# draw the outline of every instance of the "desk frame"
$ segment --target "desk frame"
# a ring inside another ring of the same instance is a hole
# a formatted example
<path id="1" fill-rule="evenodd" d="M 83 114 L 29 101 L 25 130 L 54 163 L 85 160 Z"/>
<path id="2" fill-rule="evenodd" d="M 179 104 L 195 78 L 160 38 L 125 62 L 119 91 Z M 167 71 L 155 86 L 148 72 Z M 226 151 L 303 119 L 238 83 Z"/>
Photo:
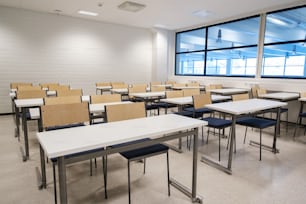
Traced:
<path id="1" fill-rule="evenodd" d="M 98 152 L 93 153 L 67 159 L 63 156 L 57 157 L 58 161 L 59 188 L 60 196 L 60 202 L 63 204 L 67 204 L 67 195 L 66 172 L 66 166 L 67 164 L 102 156 L 120 152 L 148 146 L 159 143 L 192 135 L 194 135 L 193 144 L 193 149 L 192 180 L 192 188 L 190 189 L 172 178 L 170 178 L 170 184 L 176 188 L 189 197 L 190 197 L 192 202 L 202 203 L 202 198 L 197 195 L 197 173 L 198 139 L 198 127 L 194 127 L 184 132 L 173 132 L 172 134 L 168 134 L 155 138 L 149 141 L 145 141 L 141 143 L 131 144 L 127 146 L 112 148 L 106 148 Z M 46 179 L 45 158 L 45 154 L 43 149 L 40 144 L 40 150 L 41 172 L 41 181 L 39 187 L 42 188 L 46 188 Z"/>

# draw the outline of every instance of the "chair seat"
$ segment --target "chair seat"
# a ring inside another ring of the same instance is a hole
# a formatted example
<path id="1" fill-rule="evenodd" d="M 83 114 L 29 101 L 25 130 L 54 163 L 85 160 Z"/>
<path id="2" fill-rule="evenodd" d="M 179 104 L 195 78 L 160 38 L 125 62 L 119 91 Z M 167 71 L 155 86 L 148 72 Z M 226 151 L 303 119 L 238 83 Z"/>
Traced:
<path id="1" fill-rule="evenodd" d="M 130 160 L 134 158 L 143 157 L 145 157 L 149 155 L 153 155 L 156 153 L 160 152 L 164 152 L 168 150 L 169 148 L 168 146 L 161 144 L 157 144 L 153 145 L 128 151 L 122 152 L 119 153 L 127 159 Z M 146 138 L 144 139 L 142 139 L 129 142 L 123 143 L 116 145 L 111 146 L 114 147 L 120 147 L 132 144 L 135 144 L 146 141 L 150 141 L 152 139 Z"/>
<path id="2" fill-rule="evenodd" d="M 176 114 L 188 117 L 193 117 L 193 112 L 189 111 L 179 111 L 181 112 L 177 112 L 173 113 Z"/>
<path id="3" fill-rule="evenodd" d="M 221 129 L 228 127 L 232 125 L 232 121 L 230 120 L 223 119 L 219 118 L 208 117 L 206 118 L 201 119 L 208 122 L 208 127 L 212 127 L 216 128 Z"/>
<path id="4" fill-rule="evenodd" d="M 272 126 L 276 125 L 276 121 L 274 120 L 260 118 L 252 117 L 245 117 L 238 119 L 236 123 L 240 125 L 256 128 L 263 129 Z"/>
<path id="5" fill-rule="evenodd" d="M 306 112 L 301 112 L 303 113 L 299 113 L 299 117 L 306 117 Z"/>
<path id="6" fill-rule="evenodd" d="M 206 113 L 210 113 L 214 112 L 210 109 L 206 108 L 200 108 L 196 109 L 192 107 L 188 107 L 190 108 L 186 108 L 183 110 L 197 113 L 204 113 L 202 114 Z"/>

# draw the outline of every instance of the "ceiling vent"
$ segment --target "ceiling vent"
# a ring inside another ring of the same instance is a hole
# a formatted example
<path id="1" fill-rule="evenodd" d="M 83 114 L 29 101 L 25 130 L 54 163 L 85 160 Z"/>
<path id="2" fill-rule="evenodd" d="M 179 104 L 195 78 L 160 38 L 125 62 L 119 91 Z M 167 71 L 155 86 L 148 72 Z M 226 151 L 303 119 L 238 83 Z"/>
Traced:
<path id="1" fill-rule="evenodd" d="M 146 5 L 134 2 L 128 1 L 126 1 L 124 2 L 118 6 L 119 9 L 132 12 L 137 12 L 145 8 L 146 6 Z"/>

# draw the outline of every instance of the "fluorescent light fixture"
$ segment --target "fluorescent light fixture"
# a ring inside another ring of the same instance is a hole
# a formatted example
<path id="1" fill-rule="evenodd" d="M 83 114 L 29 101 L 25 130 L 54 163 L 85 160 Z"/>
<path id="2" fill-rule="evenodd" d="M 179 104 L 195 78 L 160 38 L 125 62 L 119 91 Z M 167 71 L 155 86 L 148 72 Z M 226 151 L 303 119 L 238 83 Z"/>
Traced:
<path id="1" fill-rule="evenodd" d="M 204 10 L 202 9 L 203 10 L 198 10 L 193 12 L 192 15 L 199 17 L 206 17 L 213 14 L 211 11 Z"/>
<path id="2" fill-rule="evenodd" d="M 272 23 L 277 25 L 286 27 L 293 28 L 297 26 L 297 22 L 296 22 L 293 20 L 286 18 L 282 16 L 273 14 L 269 14 L 268 16 L 267 14 L 267 21 L 268 21 Z"/>
<path id="3" fill-rule="evenodd" d="M 145 8 L 146 6 L 146 5 L 134 2 L 128 1 L 126 1 L 124 2 L 118 6 L 119 9 L 132 12 L 136 12 L 141 10 Z"/>
<path id="4" fill-rule="evenodd" d="M 98 16 L 98 13 L 93 12 L 89 11 L 79 10 L 78 13 L 84 15 L 94 16 Z"/>

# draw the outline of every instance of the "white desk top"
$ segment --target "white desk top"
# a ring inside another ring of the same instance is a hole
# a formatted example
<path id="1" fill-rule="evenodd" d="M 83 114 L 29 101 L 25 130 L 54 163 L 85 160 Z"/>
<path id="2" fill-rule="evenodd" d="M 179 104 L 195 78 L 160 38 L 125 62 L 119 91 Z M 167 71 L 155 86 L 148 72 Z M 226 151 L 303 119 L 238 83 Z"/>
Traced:
<path id="1" fill-rule="evenodd" d="M 108 105 L 114 105 L 128 103 L 133 103 L 130 101 L 121 101 L 117 102 L 113 102 L 105 103 L 89 104 L 89 109 L 90 113 L 98 113 L 105 112 L 105 106 Z"/>
<path id="2" fill-rule="evenodd" d="M 261 95 L 259 95 L 260 98 L 273 99 L 283 101 L 295 100 L 299 98 L 299 93 L 282 92 L 278 92 L 276 93 L 269 93 Z"/>
<path id="3" fill-rule="evenodd" d="M 181 105 L 186 105 L 191 104 L 193 103 L 192 98 L 193 97 L 190 96 L 186 97 L 181 97 L 171 98 L 161 99 L 160 101 L 172 104 Z"/>
<path id="4" fill-rule="evenodd" d="M 258 111 L 281 107 L 287 105 L 287 103 L 270 100 L 262 99 L 251 99 L 247 100 L 244 100 L 228 102 L 218 103 L 206 105 L 205 107 L 218 111 L 235 115 L 247 114 L 256 112 Z"/>
<path id="5" fill-rule="evenodd" d="M 193 103 L 192 97 L 190 96 L 186 97 L 182 97 L 172 98 L 161 99 L 160 101 L 173 104 L 180 105 L 188 105 Z M 212 102 L 216 102 L 228 100 L 231 100 L 231 97 L 229 96 L 215 95 L 211 95 L 211 98 Z"/>
<path id="6" fill-rule="evenodd" d="M 250 91 L 248 89 L 234 88 L 226 88 L 224 89 L 216 89 L 208 90 L 212 93 L 224 95 L 230 95 L 237 94 L 246 93 Z"/>
<path id="7" fill-rule="evenodd" d="M 304 102 L 306 101 L 306 97 L 302 97 L 297 100 Z"/>
<path id="8" fill-rule="evenodd" d="M 101 90 L 109 90 L 113 87 L 111 86 L 96 86 L 96 89 Z"/>
<path id="9" fill-rule="evenodd" d="M 101 124 L 95 125 L 78 127 L 58 130 L 37 133 L 38 140 L 48 157 L 52 158 L 94 149 L 108 146 L 144 138 L 155 138 L 162 137 L 167 134 L 207 125 L 207 122 L 200 120 L 177 115 L 175 114 L 169 114 L 163 115 L 135 119 Z"/>
<path id="10" fill-rule="evenodd" d="M 42 98 L 33 98 L 31 99 L 15 99 L 14 101 L 16 105 L 18 108 L 29 107 L 36 107 L 41 106 L 45 103 L 44 102 Z"/>
<path id="11" fill-rule="evenodd" d="M 172 87 L 172 89 L 180 90 L 185 89 L 199 89 L 204 87 L 196 86 L 178 86 L 176 87 Z"/>
<path id="12" fill-rule="evenodd" d="M 145 98 L 143 99 L 150 98 L 163 97 L 165 96 L 165 92 L 144 92 L 140 93 L 132 93 L 128 95 L 140 98 Z"/>
<path id="13" fill-rule="evenodd" d="M 114 93 L 123 94 L 127 94 L 128 92 L 128 88 L 123 88 L 119 89 L 111 89 L 111 92 Z"/>

